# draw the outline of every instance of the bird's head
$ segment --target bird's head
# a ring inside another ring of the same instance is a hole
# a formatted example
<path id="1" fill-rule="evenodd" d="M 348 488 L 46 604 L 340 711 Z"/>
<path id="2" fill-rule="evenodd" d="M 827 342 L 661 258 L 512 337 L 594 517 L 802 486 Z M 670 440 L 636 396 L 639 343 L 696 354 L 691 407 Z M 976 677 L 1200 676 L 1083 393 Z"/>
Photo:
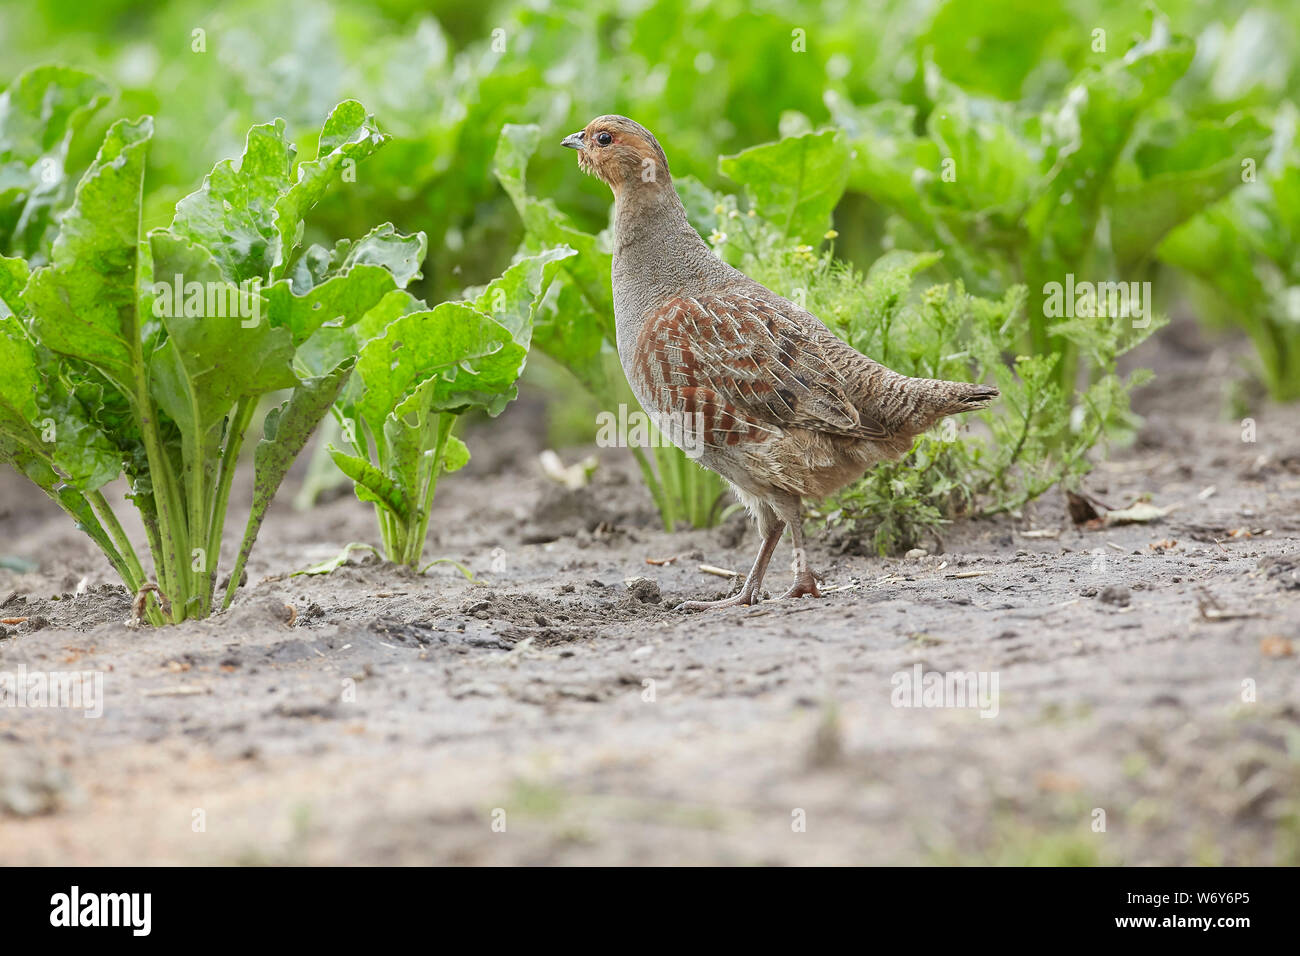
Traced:
<path id="1" fill-rule="evenodd" d="M 577 150 L 579 167 L 585 172 L 595 176 L 609 185 L 617 196 L 626 188 L 670 186 L 671 182 L 666 156 L 655 137 L 645 127 L 621 115 L 604 115 L 591 120 L 584 129 L 565 137 L 561 145 Z"/>

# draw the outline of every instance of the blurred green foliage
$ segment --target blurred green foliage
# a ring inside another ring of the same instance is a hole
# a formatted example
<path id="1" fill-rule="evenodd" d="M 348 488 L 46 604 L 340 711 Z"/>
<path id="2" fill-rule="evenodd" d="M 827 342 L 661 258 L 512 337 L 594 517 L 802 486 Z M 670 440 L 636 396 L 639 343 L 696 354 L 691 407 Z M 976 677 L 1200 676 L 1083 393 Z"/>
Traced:
<path id="1" fill-rule="evenodd" d="M 468 4 L 390 0 L 363 5 L 317 0 L 143 3 L 6 0 L 0 7 L 0 84 L 34 63 L 58 60 L 97 70 L 122 93 L 78 146 L 86 162 L 110 120 L 149 111 L 160 119 L 151 158 L 154 225 L 205 171 L 201 156 L 238 154 L 247 126 L 277 115 L 306 143 L 320 114 L 349 96 L 370 104 L 396 142 L 353 190 L 327 202 L 314 219 L 321 230 L 352 235 L 377 218 L 430 233 L 428 282 L 455 287 L 499 274 L 520 230 L 490 171 L 497 133 L 506 122 L 541 124 L 546 143 L 603 112 L 623 112 L 653 129 L 666 145 L 676 174 L 691 174 L 716 187 L 723 182 L 714 157 L 870 110 L 851 185 L 874 201 L 853 206 L 858 222 L 840 222 L 840 253 L 864 267 L 892 240 L 881 217 L 907 198 L 911 167 L 890 187 L 877 183 L 912 146 L 893 141 L 906 129 L 959 162 L 960 191 L 940 204 L 974 214 L 972 240 L 988 241 L 1030 189 L 1030 168 L 1044 158 L 1043 126 L 1076 87 L 1157 107 L 1138 129 L 1116 124 L 1098 163 L 1118 163 L 1129 182 L 1158 159 L 1138 155 L 1141 141 L 1168 142 L 1180 123 L 1223 123 L 1245 110 L 1271 111 L 1300 90 L 1300 26 L 1289 0 L 1260 0 L 1246 8 L 1228 0 L 1164 0 L 1159 4 L 1174 33 L 1160 52 L 1127 71 L 1122 61 L 1136 38 L 1151 36 L 1151 15 L 1144 6 L 1115 0 L 1019 0 L 991 5 L 980 0 L 830 0 L 723 0 L 707 4 L 676 0 L 569 0 Z M 609 204 L 602 190 L 571 175 L 572 157 L 551 149 L 539 158 L 533 184 L 593 231 L 603 225 Z M 1068 184 L 1058 175 L 1045 206 L 1054 206 Z M 996 284 L 1005 277 L 989 269 L 967 283 Z M 1196 161 L 1184 152 L 1165 158 L 1165 165 Z M 1141 73 L 1124 85 L 1120 73 Z"/>

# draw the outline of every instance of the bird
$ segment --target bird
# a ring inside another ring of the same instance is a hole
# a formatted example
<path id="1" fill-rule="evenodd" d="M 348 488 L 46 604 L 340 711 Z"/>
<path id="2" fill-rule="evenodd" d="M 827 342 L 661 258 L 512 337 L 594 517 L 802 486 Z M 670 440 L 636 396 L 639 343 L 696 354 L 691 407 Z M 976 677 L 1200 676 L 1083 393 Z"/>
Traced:
<path id="1" fill-rule="evenodd" d="M 661 432 L 704 466 L 723 476 L 756 523 L 761 544 L 740 591 L 720 601 L 684 601 L 678 609 L 700 611 L 760 603 L 766 569 L 787 526 L 792 535 L 794 583 L 782 598 L 822 597 L 817 575 L 808 564 L 803 525 L 805 499 L 824 499 L 856 480 L 877 463 L 902 457 L 917 436 L 947 416 L 985 407 L 1000 394 L 994 386 L 909 377 L 890 370 L 840 339 L 820 319 L 721 260 L 693 227 L 674 188 L 665 151 L 650 130 L 623 115 L 601 115 L 560 143 L 577 151 L 579 169 L 607 183 L 614 196 L 612 286 L 617 353 L 634 396 Z"/>

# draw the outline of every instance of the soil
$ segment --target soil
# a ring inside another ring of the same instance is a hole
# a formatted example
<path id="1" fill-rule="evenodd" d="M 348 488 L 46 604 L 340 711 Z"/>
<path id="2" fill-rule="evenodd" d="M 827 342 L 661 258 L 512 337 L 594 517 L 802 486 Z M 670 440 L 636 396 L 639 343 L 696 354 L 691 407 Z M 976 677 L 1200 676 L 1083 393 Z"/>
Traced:
<path id="1" fill-rule="evenodd" d="M 83 670 L 103 675 L 103 716 L 67 709 L 0 706 L 0 861 L 12 864 L 897 864 L 942 863 L 1293 864 L 1300 861 L 1300 444 L 1295 410 L 1260 404 L 1251 443 L 1240 421 L 1224 420 L 1220 381 L 1231 372 L 1234 351 L 1172 328 L 1134 360 L 1161 373 L 1137 400 L 1144 422 L 1136 443 L 1102 458 L 1084 488 L 1116 509 L 1141 498 L 1174 511 L 1152 523 L 1077 529 L 1056 490 L 1018 516 L 953 524 L 932 556 L 854 556 L 825 534 L 810 537 L 827 596 L 695 615 L 672 610 L 677 601 L 724 596 L 735 582 L 700 572 L 701 563 L 744 572 L 757 543 L 742 514 L 711 530 L 663 532 L 624 452 L 606 452 L 590 487 L 565 492 L 539 472 L 545 409 L 537 398 L 520 400 L 491 429 L 468 434 L 474 462 L 439 487 L 427 556 L 455 558 L 475 574 L 472 582 L 444 563 L 417 577 L 360 551 L 330 576 L 290 576 L 356 541 L 375 541 L 372 511 L 347 492 L 300 514 L 286 486 L 261 536 L 236 606 L 208 621 L 155 630 L 127 627 L 131 598 L 73 525 L 11 471 L 0 474 L 0 556 L 32 562 L 34 570 L 0 570 L 0 617 L 28 619 L 0 629 L 0 673 Z M 919 672 L 997 678 L 996 716 L 971 706 L 896 706 L 896 686 Z M 767 582 L 774 595 L 788 586 L 784 542 Z"/>

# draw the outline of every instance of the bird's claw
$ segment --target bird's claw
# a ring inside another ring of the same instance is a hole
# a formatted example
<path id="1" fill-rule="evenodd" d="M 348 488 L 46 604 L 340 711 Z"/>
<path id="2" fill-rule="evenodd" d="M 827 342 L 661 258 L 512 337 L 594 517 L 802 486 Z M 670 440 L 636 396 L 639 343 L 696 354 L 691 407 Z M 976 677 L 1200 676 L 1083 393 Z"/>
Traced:
<path id="1" fill-rule="evenodd" d="M 688 601 L 678 604 L 674 610 L 694 612 L 698 611 L 715 610 L 729 607 L 746 606 L 760 603 L 761 599 L 742 590 L 740 593 L 725 599 L 714 601 Z"/>
<path id="2" fill-rule="evenodd" d="M 806 577 L 801 576 L 789 590 L 782 595 L 783 599 L 806 597 L 819 598 L 823 596 L 817 585 L 817 581 L 813 574 L 809 573 Z"/>

